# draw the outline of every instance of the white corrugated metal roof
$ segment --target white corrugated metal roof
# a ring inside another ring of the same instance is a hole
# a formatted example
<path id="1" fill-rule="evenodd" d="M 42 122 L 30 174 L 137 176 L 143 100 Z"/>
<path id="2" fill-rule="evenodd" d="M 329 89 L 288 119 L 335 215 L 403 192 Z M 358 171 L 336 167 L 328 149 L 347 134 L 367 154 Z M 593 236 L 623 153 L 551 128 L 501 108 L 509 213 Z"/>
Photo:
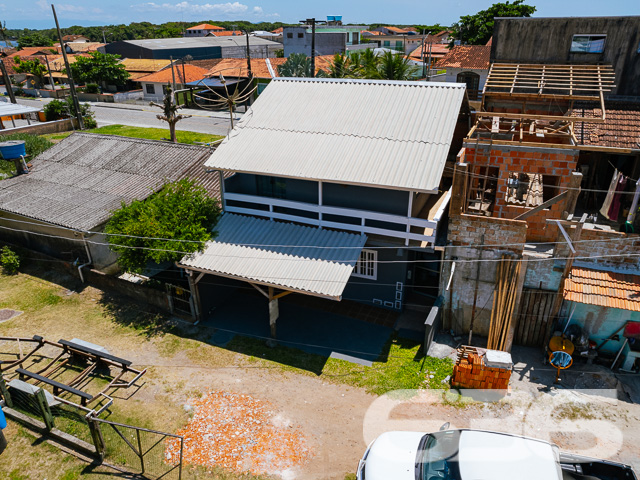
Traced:
<path id="1" fill-rule="evenodd" d="M 245 216 L 225 213 L 216 226 L 217 237 L 212 241 L 207 242 L 204 252 L 183 258 L 179 264 L 184 267 L 265 285 L 339 299 L 366 242 L 367 236 L 302 226 Z"/>
<path id="2" fill-rule="evenodd" d="M 2 101 L 0 101 L 0 116 L 12 116 L 24 114 L 41 111 L 42 108 L 31 107 L 20 104 L 16 104 Z"/>
<path id="3" fill-rule="evenodd" d="M 206 163 L 208 167 L 233 171 L 431 192 L 438 188 L 465 92 L 464 84 L 361 80 L 309 79 L 278 78 L 273 80 L 260 96 L 249 111 Z"/>

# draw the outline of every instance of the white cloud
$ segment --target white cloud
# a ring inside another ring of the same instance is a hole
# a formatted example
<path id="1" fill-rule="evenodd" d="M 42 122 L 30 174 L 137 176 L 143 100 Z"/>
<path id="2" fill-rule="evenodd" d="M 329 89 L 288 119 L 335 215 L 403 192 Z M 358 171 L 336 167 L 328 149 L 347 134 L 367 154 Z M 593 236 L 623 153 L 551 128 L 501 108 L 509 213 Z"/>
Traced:
<path id="1" fill-rule="evenodd" d="M 174 4 L 149 2 L 131 6 L 140 11 L 172 11 L 196 14 L 239 14 L 247 12 L 248 6 L 239 2 L 232 2 L 212 4 L 208 3 L 204 4 L 194 4 L 184 1 Z"/>
<path id="2" fill-rule="evenodd" d="M 258 6 L 254 6 L 252 12 L 254 14 L 262 14 L 263 12 L 263 11 L 262 7 Z"/>

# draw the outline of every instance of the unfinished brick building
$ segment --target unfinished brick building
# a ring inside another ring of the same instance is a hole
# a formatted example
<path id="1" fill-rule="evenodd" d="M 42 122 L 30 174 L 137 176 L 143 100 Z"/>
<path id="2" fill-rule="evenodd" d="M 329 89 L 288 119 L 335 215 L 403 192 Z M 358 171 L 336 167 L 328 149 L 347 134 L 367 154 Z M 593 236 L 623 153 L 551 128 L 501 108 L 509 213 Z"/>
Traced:
<path id="1" fill-rule="evenodd" d="M 624 108 L 608 96 L 615 85 L 614 68 L 606 65 L 558 65 L 493 63 L 485 86 L 481 107 L 458 155 L 454 173 L 448 241 L 441 273 L 441 294 L 444 301 L 445 327 L 459 334 L 487 336 L 489 348 L 509 350 L 512 344 L 543 346 L 556 325 L 574 321 L 587 330 L 590 337 L 606 338 L 615 324 L 640 316 L 640 311 L 615 313 L 615 320 L 589 324 L 586 318 L 571 318 L 564 290 L 565 280 L 571 279 L 573 265 L 628 275 L 627 282 L 640 286 L 640 242 L 637 210 L 640 189 L 640 160 L 640 104 L 626 103 Z M 609 197 L 617 197 L 616 216 L 609 215 L 603 204 Z M 629 180 L 621 189 L 613 181 L 622 171 Z M 607 116 L 607 104 L 615 105 L 613 119 Z M 610 348 L 620 347 L 615 341 Z"/>

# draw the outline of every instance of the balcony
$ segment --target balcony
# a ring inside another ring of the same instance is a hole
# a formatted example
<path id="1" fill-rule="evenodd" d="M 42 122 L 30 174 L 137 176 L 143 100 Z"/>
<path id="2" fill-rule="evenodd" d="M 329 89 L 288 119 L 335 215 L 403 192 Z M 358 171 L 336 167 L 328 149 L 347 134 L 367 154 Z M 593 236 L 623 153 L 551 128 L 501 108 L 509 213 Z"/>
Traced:
<path id="1" fill-rule="evenodd" d="M 364 234 L 385 237 L 391 240 L 400 241 L 408 246 L 430 247 L 434 246 L 439 221 L 443 216 L 450 197 L 450 192 L 446 192 L 439 203 L 439 208 L 427 218 L 418 218 L 387 214 L 371 211 L 337 207 L 245 194 L 224 192 L 225 211 L 232 213 L 265 217 L 271 219 L 287 221 Z"/>

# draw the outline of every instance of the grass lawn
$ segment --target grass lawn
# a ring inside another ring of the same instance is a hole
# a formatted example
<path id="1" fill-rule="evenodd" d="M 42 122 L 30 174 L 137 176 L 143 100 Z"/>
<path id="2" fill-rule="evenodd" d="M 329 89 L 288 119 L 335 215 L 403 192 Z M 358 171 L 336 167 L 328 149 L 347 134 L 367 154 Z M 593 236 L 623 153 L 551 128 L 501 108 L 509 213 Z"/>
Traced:
<path id="1" fill-rule="evenodd" d="M 89 130 L 84 130 L 87 132 L 122 136 L 154 140 L 169 140 L 169 132 L 168 128 L 152 128 L 136 127 L 120 125 L 109 125 Z M 179 143 L 190 144 L 211 142 L 225 138 L 221 136 L 205 134 L 185 131 L 177 131 L 177 139 Z M 62 132 L 64 133 L 47 134 L 41 136 L 51 140 L 60 140 L 69 136 L 72 132 Z"/>

